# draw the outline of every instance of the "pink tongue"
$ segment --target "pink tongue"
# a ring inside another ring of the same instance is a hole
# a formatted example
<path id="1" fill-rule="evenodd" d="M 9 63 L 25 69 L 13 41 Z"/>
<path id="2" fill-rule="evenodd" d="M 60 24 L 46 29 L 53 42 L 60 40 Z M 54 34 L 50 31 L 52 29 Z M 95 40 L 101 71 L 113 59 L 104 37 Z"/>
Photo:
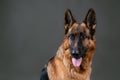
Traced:
<path id="1" fill-rule="evenodd" d="M 74 58 L 72 58 L 72 62 L 75 67 L 79 67 L 81 65 L 82 61 L 82 57 L 78 59 Z"/>

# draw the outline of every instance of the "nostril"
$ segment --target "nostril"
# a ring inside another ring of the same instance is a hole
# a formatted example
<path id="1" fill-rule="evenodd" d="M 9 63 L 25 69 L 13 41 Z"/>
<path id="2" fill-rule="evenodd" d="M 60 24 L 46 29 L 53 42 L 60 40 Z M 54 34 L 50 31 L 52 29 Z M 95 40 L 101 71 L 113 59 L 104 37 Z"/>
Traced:
<path id="1" fill-rule="evenodd" d="M 72 50 L 72 54 L 75 54 L 75 50 Z"/>
<path id="2" fill-rule="evenodd" d="M 74 54 L 79 54 L 79 51 L 77 50 L 72 50 L 71 53 Z"/>

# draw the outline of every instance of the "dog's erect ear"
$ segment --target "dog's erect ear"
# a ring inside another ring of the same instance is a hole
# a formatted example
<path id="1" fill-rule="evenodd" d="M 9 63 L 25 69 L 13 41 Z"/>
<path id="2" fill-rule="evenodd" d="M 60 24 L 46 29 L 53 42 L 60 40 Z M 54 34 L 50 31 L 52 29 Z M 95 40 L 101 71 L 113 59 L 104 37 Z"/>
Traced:
<path id="1" fill-rule="evenodd" d="M 68 30 L 72 25 L 75 21 L 75 20 L 72 15 L 71 11 L 68 9 L 67 9 L 65 13 L 65 25 L 64 26 L 65 30 L 65 34 L 66 34 Z"/>
<path id="2" fill-rule="evenodd" d="M 88 11 L 88 12 L 85 18 L 85 21 L 84 21 L 87 26 L 90 30 L 91 35 L 93 36 L 95 34 L 96 24 L 96 14 L 94 10 L 95 9 L 90 8 Z"/>

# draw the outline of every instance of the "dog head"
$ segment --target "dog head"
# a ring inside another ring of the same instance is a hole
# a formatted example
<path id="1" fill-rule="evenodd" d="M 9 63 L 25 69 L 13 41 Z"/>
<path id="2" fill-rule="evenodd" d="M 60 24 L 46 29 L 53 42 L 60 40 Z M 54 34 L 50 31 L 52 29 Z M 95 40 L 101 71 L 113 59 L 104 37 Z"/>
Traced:
<path id="1" fill-rule="evenodd" d="M 82 61 L 86 56 L 89 52 L 94 51 L 95 51 L 96 47 L 95 46 L 96 41 L 95 43 L 95 39 L 96 23 L 96 15 L 94 10 L 93 9 L 89 9 L 87 14 L 85 18 L 82 23 L 80 23 L 76 22 L 76 21 L 72 15 L 71 11 L 68 9 L 67 11 L 66 9 L 65 16 L 65 26 L 64 24 L 65 31 L 65 35 L 64 39 L 63 46 L 66 51 L 69 50 L 70 56 L 71 56 L 71 60 L 74 66 L 77 67 L 75 66 L 80 66 L 82 62 Z"/>

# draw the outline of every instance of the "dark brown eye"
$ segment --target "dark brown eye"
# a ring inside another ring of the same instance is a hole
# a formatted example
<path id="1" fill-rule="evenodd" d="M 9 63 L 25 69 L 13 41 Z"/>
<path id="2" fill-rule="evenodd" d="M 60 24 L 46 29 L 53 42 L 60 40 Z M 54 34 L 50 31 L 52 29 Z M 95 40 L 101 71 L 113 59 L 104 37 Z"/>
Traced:
<path id="1" fill-rule="evenodd" d="M 74 34 L 70 34 L 69 38 L 72 40 L 75 40 L 75 35 Z"/>

